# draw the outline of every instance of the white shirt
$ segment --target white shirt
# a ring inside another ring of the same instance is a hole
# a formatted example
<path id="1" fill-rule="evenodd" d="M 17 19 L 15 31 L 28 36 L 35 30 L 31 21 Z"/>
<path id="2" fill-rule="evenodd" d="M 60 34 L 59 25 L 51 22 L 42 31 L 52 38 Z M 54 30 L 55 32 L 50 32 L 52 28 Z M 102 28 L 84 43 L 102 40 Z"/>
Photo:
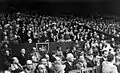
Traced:
<path id="1" fill-rule="evenodd" d="M 69 61 L 67 62 L 71 65 L 69 66 L 72 66 L 72 62 L 69 62 Z"/>
<path id="2" fill-rule="evenodd" d="M 112 62 L 104 61 L 102 64 L 102 73 L 118 73 L 117 67 L 115 65 L 114 66 Z"/>

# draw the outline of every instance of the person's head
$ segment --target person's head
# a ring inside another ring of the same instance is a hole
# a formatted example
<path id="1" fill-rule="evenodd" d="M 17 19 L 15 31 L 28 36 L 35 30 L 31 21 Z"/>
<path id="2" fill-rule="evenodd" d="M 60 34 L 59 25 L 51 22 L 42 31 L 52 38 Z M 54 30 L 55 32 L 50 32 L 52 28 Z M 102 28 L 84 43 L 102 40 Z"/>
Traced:
<path id="1" fill-rule="evenodd" d="M 115 39 L 113 38 L 110 39 L 113 41 L 115 41 Z"/>
<path id="2" fill-rule="evenodd" d="M 29 32 L 26 34 L 31 35 L 31 31 L 27 31 Z"/>
<path id="3" fill-rule="evenodd" d="M 54 36 L 53 32 L 52 34 L 51 32 L 51 38 L 55 37 Z"/>
<path id="4" fill-rule="evenodd" d="M 14 37 L 16 39 L 19 37 L 15 34 Z"/>
<path id="5" fill-rule="evenodd" d="M 32 48 L 33 52 L 36 52 L 37 51 L 36 47 L 34 47 Z"/>
<path id="6" fill-rule="evenodd" d="M 19 63 L 19 61 L 17 57 L 13 57 L 13 59 L 12 57 L 13 63 Z"/>
<path id="7" fill-rule="evenodd" d="M 88 52 L 88 54 L 92 55 L 93 53 L 93 49 L 91 48 Z"/>
<path id="8" fill-rule="evenodd" d="M 4 40 L 8 40 L 8 36 L 4 36 Z"/>
<path id="9" fill-rule="evenodd" d="M 31 70 L 33 67 L 33 62 L 31 60 L 27 60 L 26 62 L 26 66 L 28 70 Z"/>
<path id="10" fill-rule="evenodd" d="M 50 58 L 49 59 L 49 55 L 46 54 L 45 57 L 47 60 L 48 62 Z"/>
<path id="11" fill-rule="evenodd" d="M 75 39 L 75 43 L 78 43 L 80 41 L 76 40 Z"/>
<path id="12" fill-rule="evenodd" d="M 29 41 L 27 42 L 32 43 L 32 39 L 31 38 L 27 40 Z"/>
<path id="13" fill-rule="evenodd" d="M 96 61 L 99 62 L 100 60 L 100 56 L 96 55 L 98 56 L 95 56 Z"/>
<path id="14" fill-rule="evenodd" d="M 5 52 L 8 57 L 10 54 L 10 53 L 7 49 Z"/>
<path id="15" fill-rule="evenodd" d="M 74 46 L 72 50 L 75 51 L 77 50 L 75 46 Z"/>
<path id="16" fill-rule="evenodd" d="M 26 53 L 26 51 L 23 47 L 23 49 L 21 49 L 21 53 L 24 54 Z"/>
<path id="17" fill-rule="evenodd" d="M 60 57 L 55 57 L 55 61 L 54 62 L 58 64 L 61 64 L 62 61 Z"/>
<path id="18" fill-rule="evenodd" d="M 109 62 L 113 62 L 114 58 L 114 55 L 113 54 L 109 54 L 107 57 L 107 61 Z"/>
<path id="19" fill-rule="evenodd" d="M 103 52 L 103 56 L 106 57 L 108 56 L 109 52 L 105 50 Z"/>
<path id="20" fill-rule="evenodd" d="M 80 61 L 83 62 L 85 61 L 85 59 L 83 55 L 80 55 L 79 58 Z"/>
<path id="21" fill-rule="evenodd" d="M 7 35 L 7 31 L 5 31 L 4 30 L 3 35 Z"/>
<path id="22" fill-rule="evenodd" d="M 102 36 L 103 40 L 105 37 L 104 33 Z"/>
<path id="23" fill-rule="evenodd" d="M 59 45 L 57 48 L 57 51 L 61 51 L 61 47 Z"/>
<path id="24" fill-rule="evenodd" d="M 70 52 L 70 48 L 68 46 L 66 49 L 66 52 Z"/>
<path id="25" fill-rule="evenodd" d="M 37 66 L 39 73 L 45 73 L 46 69 L 45 65 L 41 64 L 40 64 Z"/>
<path id="26" fill-rule="evenodd" d="M 46 67 L 47 63 L 47 59 L 46 58 L 42 58 L 41 60 L 41 64 L 45 65 Z"/>
<path id="27" fill-rule="evenodd" d="M 120 48 L 118 48 L 116 52 L 118 54 L 120 54 Z"/>
<path id="28" fill-rule="evenodd" d="M 8 44 L 6 43 L 4 43 L 4 47 L 7 48 L 8 48 Z"/>
<path id="29" fill-rule="evenodd" d="M 72 53 L 68 53 L 66 58 L 67 58 L 68 61 L 73 62 L 75 59 Z"/>
<path id="30" fill-rule="evenodd" d="M 31 57 L 33 62 L 38 62 L 37 57 L 35 56 L 33 56 Z"/>

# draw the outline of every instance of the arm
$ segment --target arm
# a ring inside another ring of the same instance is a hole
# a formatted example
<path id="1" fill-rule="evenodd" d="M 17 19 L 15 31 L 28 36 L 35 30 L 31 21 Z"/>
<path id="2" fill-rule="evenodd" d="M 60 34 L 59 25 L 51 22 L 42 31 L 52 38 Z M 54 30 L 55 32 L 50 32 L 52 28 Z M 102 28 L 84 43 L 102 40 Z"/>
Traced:
<path id="1" fill-rule="evenodd" d="M 115 65 L 112 69 L 112 73 L 118 73 L 117 67 Z"/>

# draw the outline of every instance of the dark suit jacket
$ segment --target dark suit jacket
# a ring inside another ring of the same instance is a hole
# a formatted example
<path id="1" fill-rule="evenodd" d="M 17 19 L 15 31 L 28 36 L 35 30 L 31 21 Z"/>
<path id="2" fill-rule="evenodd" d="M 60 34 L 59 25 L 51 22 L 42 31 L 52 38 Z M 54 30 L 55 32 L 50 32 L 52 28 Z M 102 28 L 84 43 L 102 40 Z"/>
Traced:
<path id="1" fill-rule="evenodd" d="M 21 65 L 24 66 L 25 65 L 27 60 L 30 59 L 27 57 L 29 56 L 25 54 L 24 57 L 21 53 L 18 58 Z"/>
<path id="2" fill-rule="evenodd" d="M 66 68 L 65 69 L 65 73 L 70 73 L 68 72 L 74 69 L 73 64 L 72 66 L 67 62 L 65 62 Z"/>

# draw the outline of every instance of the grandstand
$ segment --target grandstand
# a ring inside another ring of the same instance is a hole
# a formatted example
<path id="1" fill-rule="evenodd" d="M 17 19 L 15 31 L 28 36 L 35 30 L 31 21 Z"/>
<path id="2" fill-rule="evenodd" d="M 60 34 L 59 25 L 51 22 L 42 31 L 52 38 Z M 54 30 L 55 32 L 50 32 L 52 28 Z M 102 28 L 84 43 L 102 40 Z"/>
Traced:
<path id="1" fill-rule="evenodd" d="M 20 72 L 27 73 L 104 73 L 108 72 L 113 73 L 119 73 L 120 59 L 120 21 L 118 16 L 110 16 L 110 14 L 114 14 L 114 7 L 111 8 L 111 4 L 114 4 L 112 0 L 110 1 L 102 1 L 98 0 L 98 2 L 93 0 L 91 2 L 85 1 L 78 1 L 76 0 L 72 2 L 67 2 L 67 0 L 64 2 L 59 0 L 58 2 L 51 1 L 40 1 L 36 0 L 36 2 L 32 1 L 19 1 L 9 1 L 5 0 L 9 3 L 7 8 L 3 10 L 7 10 L 9 11 L 2 12 L 0 15 L 0 70 L 5 72 L 14 73 L 22 73 Z M 105 6 L 106 7 L 102 10 L 103 6 Z M 105 16 L 105 14 L 108 14 L 109 16 Z M 109 2 L 108 6 L 105 5 Z M 0 2 L 5 2 L 4 0 Z M 110 7 L 111 9 L 108 8 Z"/>

